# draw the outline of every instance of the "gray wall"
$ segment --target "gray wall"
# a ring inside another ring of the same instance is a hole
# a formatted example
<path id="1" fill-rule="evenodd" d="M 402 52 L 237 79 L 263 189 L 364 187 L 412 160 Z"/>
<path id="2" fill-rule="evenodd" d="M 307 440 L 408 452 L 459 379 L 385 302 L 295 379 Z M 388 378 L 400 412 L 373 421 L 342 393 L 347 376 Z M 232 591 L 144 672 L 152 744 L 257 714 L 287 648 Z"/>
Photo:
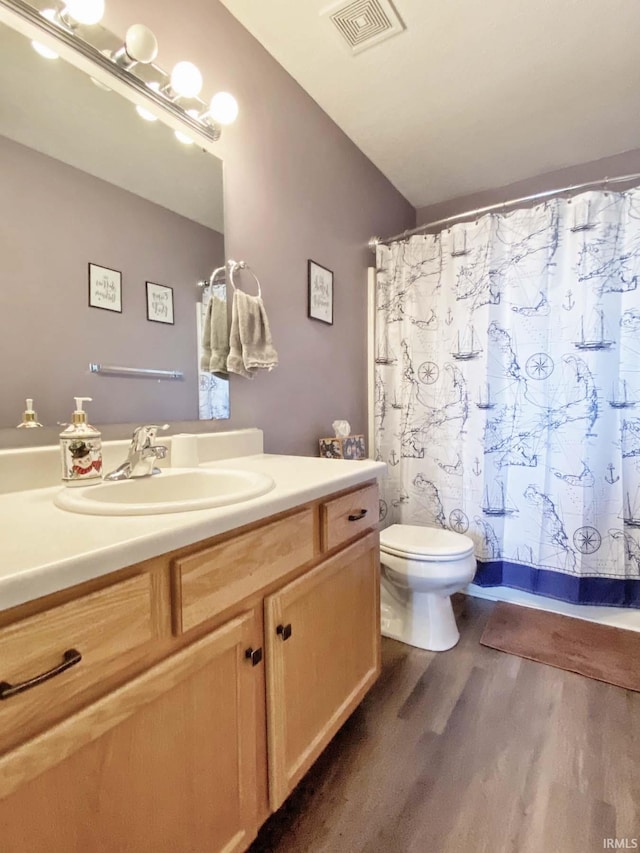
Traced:
<path id="1" fill-rule="evenodd" d="M 1 387 L 0 426 L 9 426 L 19 419 L 26 395 L 35 398 L 39 419 L 47 425 L 69 420 L 75 394 L 95 398 L 88 408 L 93 423 L 184 419 L 198 417 L 196 344 L 195 283 L 222 261 L 223 235 L 76 169 L 0 136 L 0 205 L 2 269 L 6 279 L 1 282 L 0 339 L 6 354 L 0 367 Z M 122 314 L 88 307 L 88 261 L 122 271 Z M 89 374 L 88 362 L 184 370 L 186 380 L 177 382 L 106 378 Z M 146 320 L 146 280 L 174 287 L 174 326 Z M 28 431 L 30 440 L 41 438 L 36 431 Z"/>
<path id="2" fill-rule="evenodd" d="M 166 69 L 185 57 L 200 66 L 204 77 L 204 98 L 224 89 L 236 95 L 241 111 L 237 122 L 224 130 L 220 148 L 225 164 L 225 238 L 227 257 L 246 260 L 259 276 L 281 366 L 250 381 L 234 376 L 231 381 L 231 420 L 219 423 L 220 429 L 256 426 L 265 431 L 265 445 L 268 452 L 317 454 L 317 438 L 331 433 L 332 420 L 346 417 L 357 432 L 366 431 L 366 268 L 373 260 L 365 245 L 373 234 L 390 234 L 415 225 L 415 210 L 298 85 L 217 0 L 185 0 L 179 4 L 162 4 L 154 0 L 109 0 L 105 24 L 120 34 L 132 23 L 142 21 L 154 30 L 161 46 L 157 62 Z M 334 326 L 307 319 L 307 260 L 311 258 L 334 272 Z"/>
<path id="3" fill-rule="evenodd" d="M 640 173 L 640 148 L 609 157 L 551 172 L 497 188 L 493 188 L 469 195 L 455 198 L 417 210 L 417 224 L 419 225 L 464 213 L 468 211 L 545 191 L 583 183 L 607 177 L 621 176 L 634 173 Z M 621 190 L 625 185 L 618 185 Z"/>

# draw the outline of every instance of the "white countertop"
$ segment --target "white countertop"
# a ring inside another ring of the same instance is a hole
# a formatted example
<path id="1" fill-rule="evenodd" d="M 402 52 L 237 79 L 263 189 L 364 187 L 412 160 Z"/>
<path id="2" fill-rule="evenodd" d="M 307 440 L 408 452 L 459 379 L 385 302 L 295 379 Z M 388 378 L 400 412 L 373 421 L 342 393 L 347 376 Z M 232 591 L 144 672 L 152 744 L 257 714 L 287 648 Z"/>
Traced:
<path id="1" fill-rule="evenodd" d="M 58 509 L 52 501 L 60 486 L 0 494 L 0 611 L 244 525 L 270 516 L 304 503 L 384 475 L 387 467 L 382 463 L 366 460 L 353 461 L 259 454 L 205 463 L 200 467 L 211 468 L 235 468 L 265 473 L 275 479 L 275 488 L 263 496 L 221 508 L 158 515 L 113 517 L 85 515 Z"/>

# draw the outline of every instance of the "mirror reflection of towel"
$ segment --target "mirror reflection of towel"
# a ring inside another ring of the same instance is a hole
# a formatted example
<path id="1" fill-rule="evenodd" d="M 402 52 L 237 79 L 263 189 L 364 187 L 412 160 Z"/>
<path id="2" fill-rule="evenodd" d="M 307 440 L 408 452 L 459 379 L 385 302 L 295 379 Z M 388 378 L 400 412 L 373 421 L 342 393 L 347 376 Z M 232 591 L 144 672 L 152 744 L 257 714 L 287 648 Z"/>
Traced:
<path id="1" fill-rule="evenodd" d="M 228 371 L 250 378 L 254 376 L 256 369 L 272 369 L 278 365 L 278 356 L 272 341 L 269 323 L 263 301 L 260 296 L 252 296 L 235 289 L 232 306 L 232 317 L 227 364 Z"/>
<path id="2" fill-rule="evenodd" d="M 229 351 L 229 338 L 226 300 L 212 294 L 209 299 L 203 324 L 202 335 L 202 352 L 200 365 L 202 371 L 227 374 L 227 358 Z"/>

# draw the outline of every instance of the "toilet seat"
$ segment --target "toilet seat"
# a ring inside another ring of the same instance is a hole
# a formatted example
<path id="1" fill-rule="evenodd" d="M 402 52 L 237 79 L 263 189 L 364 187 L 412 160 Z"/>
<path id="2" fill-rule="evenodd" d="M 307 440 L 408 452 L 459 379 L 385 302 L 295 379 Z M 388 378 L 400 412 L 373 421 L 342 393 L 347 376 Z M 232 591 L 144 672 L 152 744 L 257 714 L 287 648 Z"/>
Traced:
<path id="1" fill-rule="evenodd" d="M 398 557 L 421 562 L 442 562 L 457 561 L 472 554 L 474 550 L 474 543 L 468 536 L 439 528 L 431 528 L 415 525 L 395 524 L 380 532 L 380 548 L 381 552 Z"/>

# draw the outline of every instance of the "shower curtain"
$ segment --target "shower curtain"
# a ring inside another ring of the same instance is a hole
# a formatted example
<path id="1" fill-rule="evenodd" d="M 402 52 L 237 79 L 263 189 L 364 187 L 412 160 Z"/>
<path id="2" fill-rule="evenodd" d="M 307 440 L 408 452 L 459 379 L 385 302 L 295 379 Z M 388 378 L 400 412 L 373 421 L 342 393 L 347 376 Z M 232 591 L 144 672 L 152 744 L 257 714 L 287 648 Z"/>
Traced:
<path id="1" fill-rule="evenodd" d="M 388 463 L 388 477 L 382 481 L 380 512 L 383 527 L 395 522 L 447 528 L 473 538 L 479 565 L 475 583 L 485 586 L 504 585 L 576 603 L 640 607 L 640 202 L 640 189 L 622 193 L 592 192 L 498 215 L 492 214 L 434 235 L 420 236 L 377 248 L 375 410 L 376 457 Z"/>

